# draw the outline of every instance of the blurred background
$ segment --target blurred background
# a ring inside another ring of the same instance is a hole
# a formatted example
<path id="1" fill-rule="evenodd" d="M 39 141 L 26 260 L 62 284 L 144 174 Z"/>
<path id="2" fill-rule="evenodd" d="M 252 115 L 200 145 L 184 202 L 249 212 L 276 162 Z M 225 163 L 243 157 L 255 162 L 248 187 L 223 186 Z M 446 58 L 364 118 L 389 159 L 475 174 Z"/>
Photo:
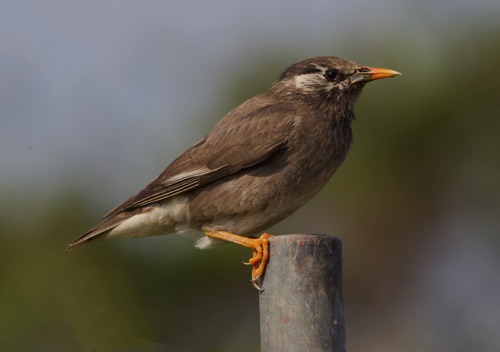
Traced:
<path id="1" fill-rule="evenodd" d="M 7 351 L 259 351 L 258 292 L 249 284 L 250 269 L 240 264 L 250 256 L 249 251 L 230 244 L 210 251 L 197 251 L 187 239 L 175 235 L 142 239 L 98 242 L 66 253 L 64 245 L 96 223 L 104 213 L 145 185 L 186 148 L 201 138 L 224 114 L 249 97 L 268 88 L 285 66 L 314 55 L 338 55 L 366 65 L 398 69 L 404 76 L 369 84 L 358 102 L 354 145 L 346 161 L 323 191 L 295 215 L 271 229 L 271 233 L 326 233 L 343 238 L 347 339 L 347 351 L 495 351 L 500 345 L 500 69 L 500 2 L 495 0 L 461 1 L 268 1 L 236 2 L 227 0 L 178 2 L 170 1 L 34 1 L 2 0 L 0 6 L 0 346 Z"/>

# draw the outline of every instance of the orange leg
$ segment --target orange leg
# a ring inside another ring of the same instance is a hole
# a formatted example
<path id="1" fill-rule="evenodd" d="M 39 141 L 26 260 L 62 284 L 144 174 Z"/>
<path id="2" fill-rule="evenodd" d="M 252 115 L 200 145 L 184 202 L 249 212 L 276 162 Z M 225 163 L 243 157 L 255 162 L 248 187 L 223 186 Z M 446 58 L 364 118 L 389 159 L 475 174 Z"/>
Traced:
<path id="1" fill-rule="evenodd" d="M 249 262 L 244 264 L 252 265 L 252 277 L 251 281 L 254 287 L 261 290 L 257 283 L 258 280 L 264 272 L 269 258 L 269 239 L 272 235 L 265 233 L 258 238 L 249 238 L 241 236 L 224 231 L 218 230 L 220 231 L 204 231 L 207 236 L 235 243 L 249 248 L 253 251 L 253 255 Z"/>

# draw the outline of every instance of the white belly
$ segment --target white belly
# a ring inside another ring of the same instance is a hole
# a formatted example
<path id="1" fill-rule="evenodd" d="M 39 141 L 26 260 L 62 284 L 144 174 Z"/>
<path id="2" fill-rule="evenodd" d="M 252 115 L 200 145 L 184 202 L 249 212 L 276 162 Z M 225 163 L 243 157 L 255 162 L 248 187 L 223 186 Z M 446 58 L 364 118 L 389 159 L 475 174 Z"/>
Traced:
<path id="1" fill-rule="evenodd" d="M 164 234 L 176 231 L 182 232 L 182 226 L 186 221 L 187 197 L 181 197 L 177 196 L 161 204 L 145 208 L 142 213 L 135 215 L 124 221 L 109 232 L 106 237 L 111 238 L 136 237 L 141 237 Z"/>

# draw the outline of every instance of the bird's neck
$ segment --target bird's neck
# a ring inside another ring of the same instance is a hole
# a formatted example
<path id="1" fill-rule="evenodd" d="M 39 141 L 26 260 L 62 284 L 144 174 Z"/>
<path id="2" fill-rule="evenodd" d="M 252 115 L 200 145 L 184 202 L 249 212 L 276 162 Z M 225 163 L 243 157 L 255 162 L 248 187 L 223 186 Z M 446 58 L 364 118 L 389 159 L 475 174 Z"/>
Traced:
<path id="1" fill-rule="evenodd" d="M 354 104 L 359 94 L 358 90 L 353 91 L 353 88 L 349 91 L 321 92 L 317 94 L 305 94 L 282 88 L 284 86 L 275 84 L 267 93 L 270 97 L 274 97 L 271 100 L 287 101 L 304 107 L 309 110 L 313 110 L 322 115 L 330 119 L 337 121 L 343 121 L 349 124 L 355 119 L 354 110 Z"/>

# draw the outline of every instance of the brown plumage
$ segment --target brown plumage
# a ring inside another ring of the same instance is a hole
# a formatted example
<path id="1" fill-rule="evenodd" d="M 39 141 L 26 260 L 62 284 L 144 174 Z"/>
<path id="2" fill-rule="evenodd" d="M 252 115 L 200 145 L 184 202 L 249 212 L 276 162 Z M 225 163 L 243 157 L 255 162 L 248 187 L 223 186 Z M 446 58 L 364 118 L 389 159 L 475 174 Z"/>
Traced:
<path id="1" fill-rule="evenodd" d="M 351 124 L 354 119 L 353 106 L 365 83 L 371 80 L 399 75 L 396 71 L 361 66 L 351 61 L 336 57 L 313 57 L 294 64 L 284 71 L 270 89 L 248 100 L 222 118 L 206 136 L 171 163 L 162 173 L 142 190 L 112 210 L 94 227 L 67 245 L 70 248 L 96 238 L 138 237 L 176 232 L 194 234 L 199 248 L 210 247 L 221 242 L 204 234 L 221 230 L 245 236 L 256 234 L 288 216 L 304 204 L 322 188 L 345 158 L 352 140 Z"/>

